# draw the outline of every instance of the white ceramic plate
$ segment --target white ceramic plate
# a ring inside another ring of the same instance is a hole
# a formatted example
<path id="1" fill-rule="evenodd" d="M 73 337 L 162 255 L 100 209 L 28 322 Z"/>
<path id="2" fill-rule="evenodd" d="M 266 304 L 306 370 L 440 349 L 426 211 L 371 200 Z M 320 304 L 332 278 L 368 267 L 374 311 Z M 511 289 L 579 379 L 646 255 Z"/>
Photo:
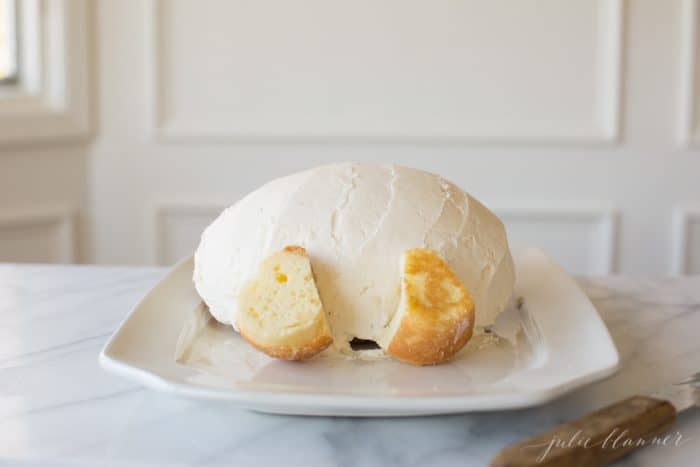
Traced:
<path id="1" fill-rule="evenodd" d="M 497 324 L 501 334 L 510 336 L 509 340 L 488 337 L 474 338 L 453 362 L 433 367 L 415 367 L 384 358 L 325 356 L 300 363 L 274 360 L 250 348 L 231 328 L 207 321 L 208 315 L 191 282 L 193 262 L 191 257 L 177 264 L 146 296 L 127 317 L 107 343 L 100 356 L 103 367 L 157 390 L 190 397 L 225 400 L 243 407 L 264 412 L 313 415 L 384 416 L 436 414 L 520 408 L 545 403 L 575 388 L 607 376 L 617 369 L 619 358 L 612 339 L 594 307 L 572 278 L 538 249 L 527 249 L 515 255 L 517 278 L 515 297 L 522 297 L 523 307 L 512 306 Z M 194 332 L 183 332 L 183 327 L 196 329 L 204 338 L 190 342 L 190 348 L 182 350 L 182 335 L 193 337 Z"/>

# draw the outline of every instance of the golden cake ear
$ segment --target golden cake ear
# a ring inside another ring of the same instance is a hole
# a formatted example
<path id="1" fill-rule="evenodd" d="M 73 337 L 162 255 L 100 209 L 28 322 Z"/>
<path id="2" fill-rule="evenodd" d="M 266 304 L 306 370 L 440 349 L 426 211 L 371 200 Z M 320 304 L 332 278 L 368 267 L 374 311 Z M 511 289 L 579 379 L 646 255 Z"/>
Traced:
<path id="1" fill-rule="evenodd" d="M 289 246 L 269 256 L 261 263 L 256 276 L 245 285 L 239 298 L 239 310 L 236 321 L 240 333 L 250 344 L 272 357 L 289 360 L 302 360 L 314 356 L 329 346 L 333 340 L 322 303 L 316 286 L 309 258 L 304 248 L 297 246 Z"/>
<path id="2" fill-rule="evenodd" d="M 441 363 L 447 361 L 467 343 L 472 335 L 475 319 L 474 303 L 471 296 L 445 261 L 437 252 L 428 249 L 417 248 L 404 251 L 401 262 L 401 297 L 399 306 L 380 342 L 386 353 L 401 361 L 416 365 L 428 365 Z"/>

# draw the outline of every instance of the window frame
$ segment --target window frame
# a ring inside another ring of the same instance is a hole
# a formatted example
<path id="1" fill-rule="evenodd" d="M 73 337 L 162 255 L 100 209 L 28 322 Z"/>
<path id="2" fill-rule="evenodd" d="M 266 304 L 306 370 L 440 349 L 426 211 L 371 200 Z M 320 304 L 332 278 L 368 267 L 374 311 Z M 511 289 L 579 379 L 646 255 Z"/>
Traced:
<path id="1" fill-rule="evenodd" d="M 11 18 L 8 18 L 8 29 L 11 27 L 13 39 L 12 41 L 13 47 L 12 53 L 14 54 L 15 62 L 15 68 L 12 74 L 4 78 L 0 78 L 0 86 L 16 85 L 19 81 L 19 73 L 21 66 L 20 41 L 20 33 L 19 16 L 18 9 L 20 8 L 18 0 L 0 0 L 10 5 L 10 14 Z"/>
<path id="2" fill-rule="evenodd" d="M 17 31 L 17 72 L 15 80 L 0 87 L 0 146 L 22 144 L 33 144 L 46 141 L 69 141 L 86 137 L 90 133 L 89 116 L 88 46 L 87 33 L 87 0 L 24 0 L 16 3 Z"/>

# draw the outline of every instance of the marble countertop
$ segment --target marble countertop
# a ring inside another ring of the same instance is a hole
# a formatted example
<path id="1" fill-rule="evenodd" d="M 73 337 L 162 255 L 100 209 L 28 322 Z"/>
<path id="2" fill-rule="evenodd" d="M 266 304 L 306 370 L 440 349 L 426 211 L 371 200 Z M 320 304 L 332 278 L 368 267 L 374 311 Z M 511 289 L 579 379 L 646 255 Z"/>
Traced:
<path id="1" fill-rule="evenodd" d="M 64 466 L 69 465 L 102 466 L 184 465 L 289 466 L 455 466 L 486 465 L 495 453 L 505 445 L 634 393 L 648 391 L 700 369 L 700 277 L 672 279 L 632 279 L 624 276 L 579 279 L 609 327 L 622 358 L 622 368 L 614 377 L 578 390 L 546 406 L 509 412 L 392 419 L 317 418 L 267 415 L 237 409 L 225 404 L 179 399 L 146 389 L 101 370 L 97 358 L 102 345 L 135 303 L 165 273 L 163 269 L 56 266 L 0 265 L 0 465 Z M 649 447 L 623 460 L 620 465 L 671 467 L 693 465 L 700 456 L 700 410 L 682 414 L 673 430 L 683 436 L 681 445 Z"/>

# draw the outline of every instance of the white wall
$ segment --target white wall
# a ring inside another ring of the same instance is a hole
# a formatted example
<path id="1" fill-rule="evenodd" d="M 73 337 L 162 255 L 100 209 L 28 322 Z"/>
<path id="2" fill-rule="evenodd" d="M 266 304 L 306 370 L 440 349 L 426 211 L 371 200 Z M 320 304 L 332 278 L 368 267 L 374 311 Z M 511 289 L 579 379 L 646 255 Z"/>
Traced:
<path id="1" fill-rule="evenodd" d="M 87 170 L 85 145 L 80 143 L 55 147 L 19 148 L 0 148 L 0 261 L 33 262 L 73 262 L 87 259 L 84 249 L 90 242 L 84 234 L 84 212 Z"/>
<path id="2" fill-rule="evenodd" d="M 203 227 L 225 206 L 271 178 L 319 164 L 345 160 L 394 162 L 442 173 L 494 208 L 507 224 L 512 243 L 542 245 L 573 272 L 656 274 L 700 271 L 700 159 L 695 146 L 700 139 L 700 82 L 696 79 L 697 7 L 693 0 L 465 1 L 274 1 L 104 0 L 95 5 L 96 136 L 89 150 L 88 196 L 89 206 L 88 259 L 101 263 L 169 263 L 192 250 Z"/>
<path id="3" fill-rule="evenodd" d="M 89 260 L 88 249 L 90 238 L 85 231 L 86 217 L 88 138 L 90 128 L 88 62 L 89 9 L 86 0 L 20 0 L 20 82 L 14 85 L 0 87 L 0 261 L 69 262 Z"/>

